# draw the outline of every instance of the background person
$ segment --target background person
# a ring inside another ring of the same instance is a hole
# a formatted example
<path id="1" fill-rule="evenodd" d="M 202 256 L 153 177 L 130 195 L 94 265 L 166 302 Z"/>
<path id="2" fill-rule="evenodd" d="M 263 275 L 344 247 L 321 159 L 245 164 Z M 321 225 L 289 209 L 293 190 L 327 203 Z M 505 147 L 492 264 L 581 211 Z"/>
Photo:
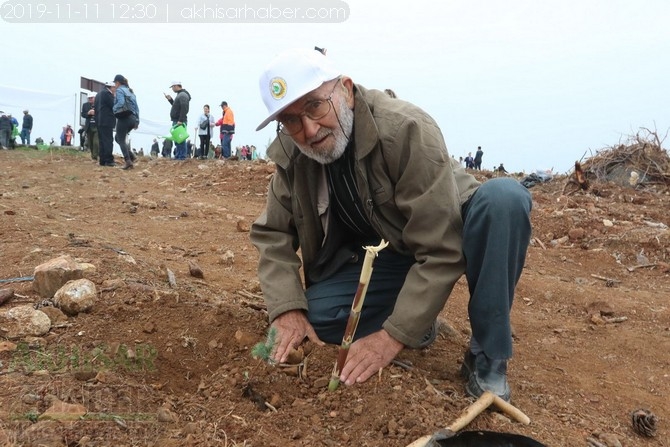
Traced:
<path id="1" fill-rule="evenodd" d="M 92 92 L 87 95 L 87 103 L 82 104 L 81 117 L 86 119 L 85 120 L 84 128 L 86 133 L 86 145 L 90 152 L 91 158 L 95 161 L 97 161 L 99 156 L 99 145 L 98 132 L 95 117 L 95 109 L 94 102 L 95 104 L 96 93 Z"/>
<path id="2" fill-rule="evenodd" d="M 128 85 L 128 81 L 123 75 L 117 74 L 114 79 L 114 83 L 116 87 L 113 109 L 114 115 L 117 119 L 115 140 L 119 145 L 125 161 L 125 165 L 121 168 L 125 170 L 134 168 L 133 162 L 136 158 L 135 154 L 131 151 L 127 139 L 128 135 L 131 130 L 139 128 L 139 110 L 136 97 L 133 91 Z"/>
<path id="3" fill-rule="evenodd" d="M 173 126 L 178 125 L 184 125 L 187 129 L 187 116 L 189 109 L 189 103 L 191 99 L 191 95 L 187 90 L 183 89 L 180 81 L 173 81 L 171 85 L 172 91 L 176 94 L 173 100 L 172 95 L 165 95 L 166 98 L 172 106 L 170 112 L 170 116 Z M 185 141 L 180 143 L 175 143 L 174 158 L 178 160 L 185 160 L 187 157 L 187 142 Z"/>
<path id="4" fill-rule="evenodd" d="M 474 169 L 479 170 L 481 170 L 482 160 L 483 156 L 483 152 L 481 148 L 481 146 L 478 146 L 474 159 Z"/>
<path id="5" fill-rule="evenodd" d="M 98 131 L 99 151 L 99 165 L 111 167 L 116 166 L 113 155 L 113 132 L 116 125 L 116 119 L 113 112 L 114 97 L 116 86 L 114 82 L 107 82 L 103 90 L 97 94 L 94 103 L 95 114 L 94 115 Z"/>
<path id="6" fill-rule="evenodd" d="M 216 125 L 220 127 L 220 136 L 222 148 L 222 156 L 227 159 L 231 157 L 232 154 L 231 147 L 233 136 L 235 132 L 235 120 L 234 113 L 226 101 L 222 101 L 221 106 L 223 114 L 221 119 L 217 121 Z"/>
<path id="7" fill-rule="evenodd" d="M 199 117 L 198 126 L 198 135 L 200 140 L 199 157 L 200 159 L 204 159 L 208 158 L 210 142 L 211 140 L 212 129 L 215 125 L 215 119 L 211 114 L 209 105 L 204 105 L 203 110 L 203 114 Z"/>
<path id="8" fill-rule="evenodd" d="M 13 126 L 9 115 L 4 112 L 0 111 L 0 149 L 8 149 L 10 142 L 12 131 Z"/>
<path id="9" fill-rule="evenodd" d="M 30 145 L 31 132 L 33 127 L 33 118 L 30 114 L 28 109 L 23 111 L 24 117 L 23 115 L 22 126 L 20 136 L 23 145 Z"/>

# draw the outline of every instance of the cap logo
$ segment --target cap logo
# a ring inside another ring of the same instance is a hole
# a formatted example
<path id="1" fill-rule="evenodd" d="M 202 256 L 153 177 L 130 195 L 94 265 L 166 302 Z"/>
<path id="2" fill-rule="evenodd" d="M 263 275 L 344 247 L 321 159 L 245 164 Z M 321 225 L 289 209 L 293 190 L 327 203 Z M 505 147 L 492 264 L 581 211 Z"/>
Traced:
<path id="1" fill-rule="evenodd" d="M 281 99 L 285 96 L 287 88 L 286 81 L 280 77 L 276 77 L 270 80 L 270 92 L 273 98 L 277 100 Z"/>

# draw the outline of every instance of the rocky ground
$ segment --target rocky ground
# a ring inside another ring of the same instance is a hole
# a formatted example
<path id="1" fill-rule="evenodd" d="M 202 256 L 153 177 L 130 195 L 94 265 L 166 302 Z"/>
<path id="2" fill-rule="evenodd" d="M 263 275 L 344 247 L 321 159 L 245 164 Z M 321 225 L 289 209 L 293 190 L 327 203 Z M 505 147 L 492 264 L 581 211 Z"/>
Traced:
<path id="1" fill-rule="evenodd" d="M 81 152 L 24 150 L 0 151 L 0 287 L 14 293 L 0 307 L 0 313 L 25 305 L 46 309 L 54 306 L 35 291 L 29 278 L 37 266 L 64 254 L 91 266 L 83 275 L 95 284 L 97 300 L 89 312 L 68 317 L 50 309 L 51 329 L 43 336 L 0 337 L 0 446 L 404 446 L 449 424 L 473 401 L 465 396 L 458 368 L 468 341 L 467 286 L 461 279 L 442 314 L 446 324 L 434 345 L 422 351 L 405 350 L 398 358 L 405 366 L 391 366 L 366 383 L 329 392 L 325 387 L 335 359 L 336 347 L 305 348 L 297 366 L 276 367 L 251 358 L 250 348 L 265 337 L 268 322 L 256 276 L 257 253 L 248 240 L 248 227 L 263 208 L 272 165 L 259 162 L 141 160 L 132 171 L 97 166 Z M 495 411 L 482 414 L 466 428 L 523 434 L 551 446 L 668 446 L 669 442 L 670 386 L 670 231 L 670 195 L 667 187 L 643 189 L 596 182 L 589 191 L 563 195 L 565 177 L 533 187 L 533 238 L 513 310 L 515 354 L 509 368 L 514 404 L 531 418 L 530 426 L 520 424 Z M 633 431 L 630 415 L 635 409 L 649 409 L 658 419 L 655 437 L 645 438 Z"/>

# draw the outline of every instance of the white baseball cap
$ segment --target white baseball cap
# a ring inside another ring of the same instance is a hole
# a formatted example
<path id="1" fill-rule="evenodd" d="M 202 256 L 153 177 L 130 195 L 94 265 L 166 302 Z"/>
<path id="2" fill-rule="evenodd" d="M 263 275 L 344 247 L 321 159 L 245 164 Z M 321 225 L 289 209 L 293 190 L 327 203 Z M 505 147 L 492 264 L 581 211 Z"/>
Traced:
<path id="1" fill-rule="evenodd" d="M 89 94 L 88 92 L 87 98 L 95 98 L 97 94 L 94 92 L 90 92 Z"/>
<path id="2" fill-rule="evenodd" d="M 172 81 L 170 85 L 170 88 L 176 85 L 182 86 L 180 85 L 182 85 L 181 81 Z"/>
<path id="3" fill-rule="evenodd" d="M 330 59 L 318 51 L 303 49 L 291 49 L 278 54 L 266 68 L 259 80 L 259 85 L 261 96 L 270 115 L 256 128 L 257 131 L 262 129 L 280 113 L 298 99 L 327 82 L 340 76 L 341 72 L 337 70 Z"/>

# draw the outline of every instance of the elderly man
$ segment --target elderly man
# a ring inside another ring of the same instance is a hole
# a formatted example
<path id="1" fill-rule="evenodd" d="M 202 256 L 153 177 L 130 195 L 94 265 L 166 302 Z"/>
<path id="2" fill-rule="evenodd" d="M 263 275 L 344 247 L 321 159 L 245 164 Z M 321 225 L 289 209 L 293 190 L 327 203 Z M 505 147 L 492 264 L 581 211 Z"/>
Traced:
<path id="1" fill-rule="evenodd" d="M 473 334 L 461 370 L 467 380 L 466 391 L 476 397 L 489 390 L 509 401 L 507 361 L 512 355 L 510 313 L 515 287 L 521 273 L 530 236 L 530 194 L 513 179 L 495 179 L 481 185 L 449 156 L 439 127 L 427 113 L 411 104 L 357 84 L 334 67 L 329 58 L 316 51 L 291 50 L 278 55 L 260 77 L 260 90 L 269 114 L 257 130 L 276 119 L 278 134 L 267 153 L 276 164 L 265 211 L 252 226 L 251 240 L 260 252 L 259 275 L 271 323 L 279 331 L 274 360 L 285 361 L 289 352 L 306 338 L 318 343 L 340 343 L 358 283 L 363 257 L 362 245 L 377 245 L 383 237 L 391 245 L 377 257 L 357 333 L 340 378 L 347 385 L 365 381 L 391 362 L 404 347 L 419 348 L 429 345 L 435 338 L 435 321 L 456 281 L 465 272 L 470 289 L 469 314 Z M 298 270 L 303 267 L 305 290 Z"/>
<path id="2" fill-rule="evenodd" d="M 94 161 L 98 161 L 99 151 L 99 142 L 97 125 L 95 121 L 95 103 L 96 93 L 92 92 L 87 95 L 87 102 L 83 104 L 80 116 L 85 119 L 85 123 L 84 127 L 86 134 L 86 145 L 90 153 L 91 157 Z"/>

